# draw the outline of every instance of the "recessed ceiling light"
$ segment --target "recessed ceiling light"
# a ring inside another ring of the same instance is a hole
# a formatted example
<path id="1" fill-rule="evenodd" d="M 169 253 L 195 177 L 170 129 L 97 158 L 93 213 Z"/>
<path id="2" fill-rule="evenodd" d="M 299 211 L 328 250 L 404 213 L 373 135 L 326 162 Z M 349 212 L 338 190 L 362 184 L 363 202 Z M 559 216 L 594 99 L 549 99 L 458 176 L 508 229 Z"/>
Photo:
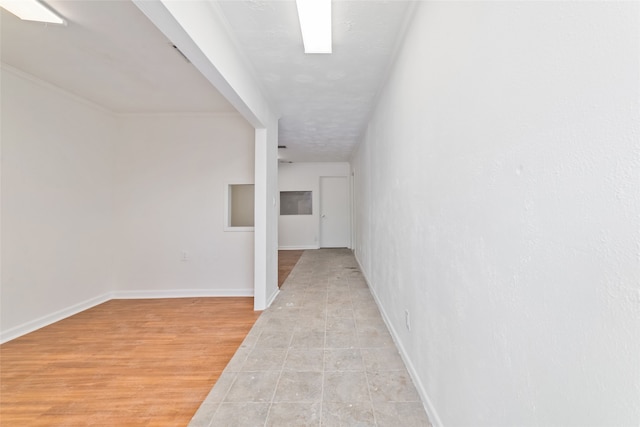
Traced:
<path id="1" fill-rule="evenodd" d="M 305 53 L 332 53 L 331 13 L 331 0 L 296 0 Z"/>
<path id="2" fill-rule="evenodd" d="M 66 25 L 66 21 L 42 3 L 36 0 L 0 0 L 0 6 L 21 19 L 25 20 Z"/>

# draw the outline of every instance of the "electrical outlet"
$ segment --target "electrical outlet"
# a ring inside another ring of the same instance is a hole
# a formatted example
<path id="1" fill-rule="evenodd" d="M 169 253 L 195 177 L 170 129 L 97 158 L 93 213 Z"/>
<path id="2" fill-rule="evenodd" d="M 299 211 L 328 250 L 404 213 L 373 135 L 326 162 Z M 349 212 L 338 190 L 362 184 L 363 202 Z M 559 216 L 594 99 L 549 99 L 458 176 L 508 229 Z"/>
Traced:
<path id="1" fill-rule="evenodd" d="M 408 309 L 406 309 L 405 312 L 405 322 L 407 330 L 409 331 L 411 330 L 411 326 L 410 313 Z"/>
<path id="2" fill-rule="evenodd" d="M 188 252 L 186 251 L 181 251 L 181 260 L 184 261 L 188 261 L 189 257 Z"/>

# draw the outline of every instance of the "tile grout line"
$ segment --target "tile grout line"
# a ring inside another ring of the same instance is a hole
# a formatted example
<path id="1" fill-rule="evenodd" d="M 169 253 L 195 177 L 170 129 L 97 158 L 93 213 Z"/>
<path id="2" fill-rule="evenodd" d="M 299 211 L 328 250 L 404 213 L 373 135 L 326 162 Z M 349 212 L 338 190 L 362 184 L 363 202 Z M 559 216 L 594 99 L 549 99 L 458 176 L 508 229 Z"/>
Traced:
<path id="1" fill-rule="evenodd" d="M 321 387 L 321 394 L 319 416 L 319 426 L 322 427 L 323 423 L 324 397 L 325 372 L 326 370 L 326 343 L 327 337 L 328 315 L 328 300 L 329 302 L 328 294 L 329 296 L 328 285 L 325 299 L 324 312 L 324 335 L 322 351 L 322 364 Z M 328 284 L 328 278 L 327 280 L 327 286 Z"/>
<path id="2" fill-rule="evenodd" d="M 314 416 L 313 405 L 317 400 L 298 401 L 298 394 L 286 393 L 285 401 L 274 402 L 284 373 L 306 372 L 321 361 L 320 397 L 317 409 L 317 420 L 310 425 L 321 427 L 327 426 L 331 419 L 356 419 L 374 427 L 382 424 L 388 415 L 383 408 L 378 414 L 372 397 L 376 395 L 380 403 L 386 402 L 387 373 L 402 373 L 403 369 L 385 369 L 393 366 L 385 364 L 388 356 L 384 351 L 390 345 L 375 332 L 379 329 L 377 319 L 369 309 L 369 298 L 365 298 L 365 290 L 371 295 L 371 290 L 367 284 L 362 287 L 360 271 L 354 272 L 349 271 L 349 264 L 339 259 L 333 265 L 330 258 L 322 258 L 304 263 L 304 269 L 298 269 L 298 278 L 293 271 L 285 282 L 291 282 L 283 295 L 284 301 L 295 303 L 297 307 L 288 306 L 286 311 L 271 311 L 272 317 L 266 312 L 266 318 L 247 351 L 236 372 L 230 372 L 234 376 L 213 414 L 208 426 L 215 427 L 214 417 L 222 415 L 222 404 L 228 404 L 228 395 L 238 380 L 239 372 L 244 370 L 249 357 L 256 348 L 260 339 L 267 331 L 272 318 L 278 321 L 274 327 L 288 326 L 292 331 L 286 344 L 281 338 L 276 347 L 268 347 L 283 355 L 280 365 L 271 365 L 273 372 L 271 379 L 277 377 L 271 396 L 266 394 L 262 414 L 254 425 L 266 427 L 277 420 L 284 422 L 293 421 L 296 412 L 290 413 L 292 408 L 298 408 L 309 422 Z M 350 395 L 330 402 L 331 388 L 325 388 L 328 375 L 336 372 L 364 372 L 365 384 L 359 375 L 353 376 L 367 387 L 367 392 Z M 355 342 L 347 347 L 346 335 L 339 338 L 332 347 L 328 348 L 329 322 L 333 318 L 332 331 L 343 331 L 347 324 L 339 321 L 349 317 L 346 313 L 350 308 Z M 291 371 L 284 371 L 289 355 L 296 355 L 298 351 L 305 354 L 305 360 L 314 353 L 314 361 L 310 359 L 296 368 L 302 360 L 292 362 Z M 389 409 L 399 410 L 398 404 L 412 404 L 417 402 L 409 394 L 395 396 Z M 313 346 L 318 346 L 316 331 L 321 321 L 324 326 L 322 333 L 321 356 Z M 316 375 L 307 376 L 287 376 L 304 382 L 306 377 L 319 379 Z M 300 347 L 292 347 L 297 337 L 301 337 Z M 373 392 L 372 386 L 377 383 L 381 395 Z M 361 352 L 354 360 L 350 350 Z M 314 336 L 305 333 L 311 326 L 314 330 Z M 397 351 L 397 345 L 393 341 L 393 348 Z M 283 406 L 273 409 L 276 403 Z M 330 409 L 335 401 L 335 411 Z M 328 408 L 328 418 L 323 416 Z M 360 362 L 362 367 L 351 364 Z M 373 363 L 369 370 L 366 363 Z M 308 408 L 302 410 L 303 402 Z M 338 365 L 328 365 L 332 361 Z"/>
<path id="3" fill-rule="evenodd" d="M 362 360 L 366 383 L 367 381 L 367 389 L 370 401 L 370 406 L 373 419 L 374 426 L 378 425 L 376 417 L 376 412 L 374 407 L 373 402 L 371 391 L 371 387 L 369 379 L 369 374 L 364 360 L 364 356 L 362 352 L 363 346 L 360 337 L 358 323 L 355 313 L 355 308 L 353 303 L 353 299 L 351 299 L 352 309 L 354 313 L 354 320 L 358 345 Z M 353 290 L 351 286 L 349 278 L 347 278 L 349 289 L 350 295 L 352 295 Z"/>
<path id="4" fill-rule="evenodd" d="M 276 384 L 269 403 L 269 407 L 267 411 L 267 414 L 265 418 L 264 427 L 266 427 L 268 422 L 270 413 L 274 403 L 275 396 L 283 374 L 284 370 L 284 365 L 293 341 L 293 337 L 295 336 L 295 326 L 292 333 L 285 351 L 285 356 L 281 366 Z M 296 309 L 299 311 L 301 309 Z M 286 284 L 286 279 L 285 282 Z"/>

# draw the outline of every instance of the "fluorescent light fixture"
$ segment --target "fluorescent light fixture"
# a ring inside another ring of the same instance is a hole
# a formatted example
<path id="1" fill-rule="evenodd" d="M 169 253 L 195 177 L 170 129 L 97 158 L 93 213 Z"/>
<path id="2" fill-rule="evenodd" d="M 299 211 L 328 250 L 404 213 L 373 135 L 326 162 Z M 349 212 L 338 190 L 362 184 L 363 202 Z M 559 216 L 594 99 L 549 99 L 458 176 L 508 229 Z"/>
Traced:
<path id="1" fill-rule="evenodd" d="M 0 6 L 23 20 L 35 21 L 65 25 L 66 23 L 64 19 L 59 16 L 43 4 L 36 0 L 0 0 Z"/>
<path id="2" fill-rule="evenodd" d="M 296 0 L 305 53 L 332 53 L 331 14 L 331 0 Z"/>

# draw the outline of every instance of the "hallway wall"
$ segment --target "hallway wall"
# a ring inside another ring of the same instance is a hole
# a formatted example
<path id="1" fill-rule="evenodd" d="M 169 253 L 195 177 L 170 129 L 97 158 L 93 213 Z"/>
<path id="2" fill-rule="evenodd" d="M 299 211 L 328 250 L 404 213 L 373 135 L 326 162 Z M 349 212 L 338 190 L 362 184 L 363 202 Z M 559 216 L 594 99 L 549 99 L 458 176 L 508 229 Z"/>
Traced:
<path id="1" fill-rule="evenodd" d="M 640 322 L 640 230 L 639 55 L 639 3 L 576 2 L 421 2 L 353 161 L 356 201 L 356 255 L 416 380 L 434 425 L 459 426 L 568 425 L 578 426 L 637 425 L 640 421 Z M 405 309 L 410 313 L 410 331 L 405 325 Z"/>
<path id="2" fill-rule="evenodd" d="M 307 162 L 288 163 L 279 164 L 278 173 L 278 181 L 279 191 L 312 191 L 312 215 L 279 215 L 278 244 L 280 249 L 316 249 L 320 247 L 320 176 L 340 176 L 349 177 L 350 169 L 348 162 L 321 162 L 317 163 Z"/>

